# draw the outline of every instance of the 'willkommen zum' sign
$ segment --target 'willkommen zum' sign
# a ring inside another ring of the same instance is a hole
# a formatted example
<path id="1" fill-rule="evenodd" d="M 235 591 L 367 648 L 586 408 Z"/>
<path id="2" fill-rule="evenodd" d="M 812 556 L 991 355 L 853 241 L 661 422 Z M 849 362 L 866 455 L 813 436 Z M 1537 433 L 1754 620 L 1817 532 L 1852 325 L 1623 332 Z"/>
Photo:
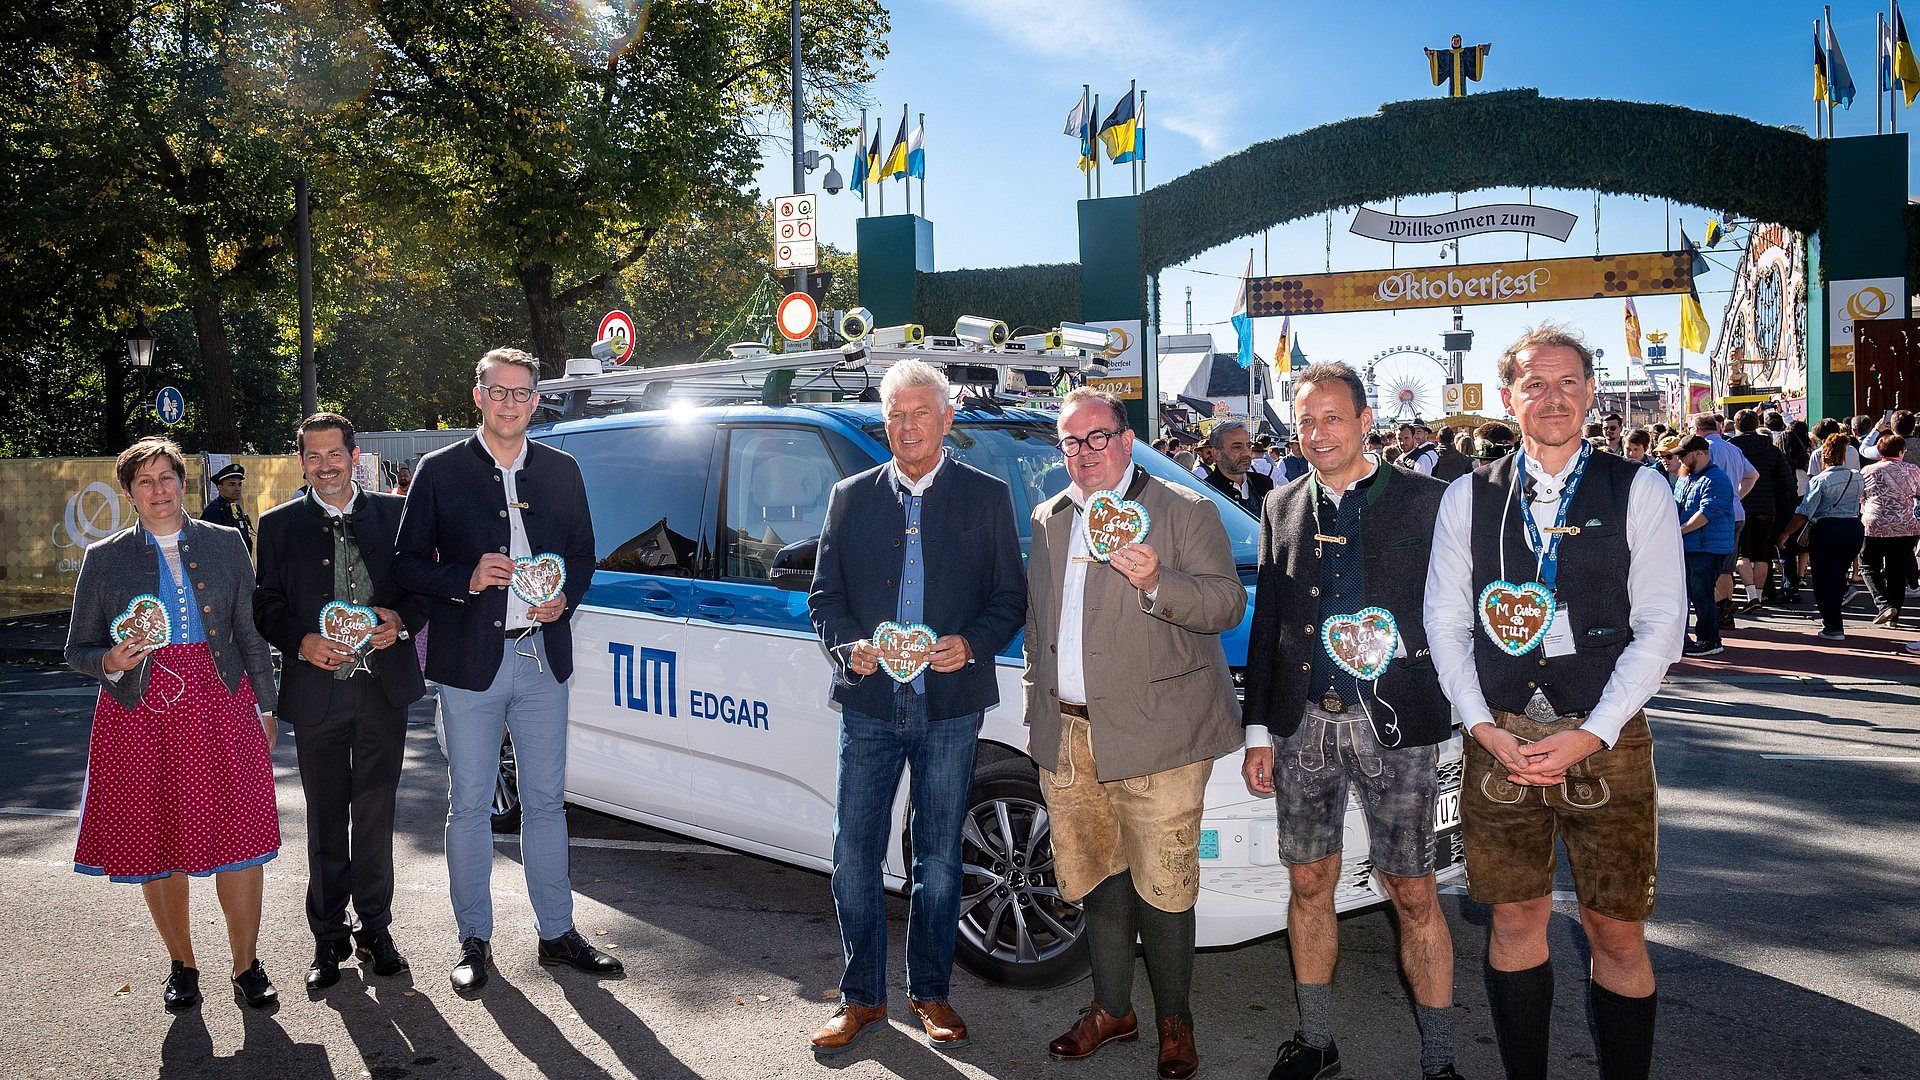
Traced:
<path id="1" fill-rule="evenodd" d="M 1383 310 L 1686 293 L 1692 288 L 1689 253 L 1661 252 L 1400 269 L 1389 269 L 1281 277 L 1256 277 L 1247 280 L 1247 311 L 1255 317 Z"/>

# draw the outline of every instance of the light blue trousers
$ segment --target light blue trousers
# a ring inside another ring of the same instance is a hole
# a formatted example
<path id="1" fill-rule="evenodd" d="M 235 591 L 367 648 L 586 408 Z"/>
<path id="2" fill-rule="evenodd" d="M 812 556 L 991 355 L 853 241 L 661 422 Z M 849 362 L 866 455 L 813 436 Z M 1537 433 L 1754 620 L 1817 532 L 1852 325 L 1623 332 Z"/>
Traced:
<path id="1" fill-rule="evenodd" d="M 450 787 L 445 843 L 451 900 L 460 939 L 474 936 L 491 940 L 493 928 L 490 876 L 494 851 L 490 818 L 504 732 L 510 732 L 514 748 L 522 810 L 521 855 L 538 937 L 551 940 L 573 928 L 573 899 L 568 868 L 568 838 L 563 806 L 567 740 L 568 687 L 555 680 L 546 656 L 544 634 L 520 642 L 503 640 L 503 659 L 491 687 L 478 692 L 440 686 Z"/>

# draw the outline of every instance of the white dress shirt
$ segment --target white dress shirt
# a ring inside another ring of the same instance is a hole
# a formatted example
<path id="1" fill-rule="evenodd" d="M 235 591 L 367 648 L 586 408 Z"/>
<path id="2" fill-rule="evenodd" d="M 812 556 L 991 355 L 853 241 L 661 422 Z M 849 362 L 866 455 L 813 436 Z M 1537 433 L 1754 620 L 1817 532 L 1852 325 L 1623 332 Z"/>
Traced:
<path id="1" fill-rule="evenodd" d="M 516 472 L 525 466 L 527 455 L 527 442 L 523 437 L 518 455 L 510 465 L 502 469 L 502 480 L 510 527 L 510 559 L 529 558 L 533 556 L 523 523 L 521 509 L 515 505 L 520 501 L 517 491 Z M 539 626 L 539 622 L 527 616 L 528 606 L 509 588 L 505 625 L 505 629 L 509 631 Z"/>
<path id="2" fill-rule="evenodd" d="M 1061 702 L 1084 704 L 1088 701 L 1085 683 L 1083 635 L 1085 583 L 1089 563 L 1083 524 L 1086 497 L 1075 485 L 1070 485 L 1066 492 L 1076 507 L 1072 520 L 1067 562 L 1063 580 L 1062 603 L 1057 645 L 1057 688 Z M 1133 483 L 1137 466 L 1130 466 L 1114 490 L 1125 492 Z"/>
<path id="3" fill-rule="evenodd" d="M 914 497 L 923 497 L 946 460 L 944 449 L 935 466 L 917 481 L 910 481 L 899 468 L 897 461 L 890 461 L 888 466 L 897 485 Z"/>
<path id="4" fill-rule="evenodd" d="M 1671 489 L 1653 469 L 1636 469 L 1630 487 L 1627 519 L 1629 624 L 1635 635 L 1622 651 L 1598 701 L 1581 726 L 1611 748 L 1624 726 L 1658 689 L 1670 665 L 1681 658 L 1688 614 L 1681 533 Z M 1474 635 L 1482 632 L 1477 619 L 1472 550 L 1472 473 L 1451 482 L 1440 506 L 1428 572 L 1424 618 L 1431 654 L 1443 688 L 1467 730 L 1494 721 L 1480 686 L 1474 654 Z M 1538 529 L 1553 526 L 1565 482 L 1578 458 L 1576 453 L 1558 473 L 1545 477 L 1535 474 L 1536 494 L 1526 507 Z M 1512 569 L 1513 581 L 1525 577 L 1524 566 Z"/>

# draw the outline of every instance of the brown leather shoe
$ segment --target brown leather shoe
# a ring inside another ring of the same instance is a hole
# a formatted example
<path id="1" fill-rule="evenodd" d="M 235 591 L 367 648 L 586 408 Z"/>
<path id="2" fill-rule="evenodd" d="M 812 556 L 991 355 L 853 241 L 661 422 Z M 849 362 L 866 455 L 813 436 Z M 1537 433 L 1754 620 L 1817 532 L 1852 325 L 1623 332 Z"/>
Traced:
<path id="1" fill-rule="evenodd" d="M 869 1008 L 842 1002 L 826 1024 L 814 1033 L 810 1040 L 815 1055 L 831 1055 L 846 1051 L 858 1037 L 871 1027 L 883 1023 L 887 1015 L 887 1008 L 885 1004 Z"/>
<path id="2" fill-rule="evenodd" d="M 1159 1046 L 1158 1075 L 1166 1080 L 1185 1080 L 1197 1071 L 1198 1057 L 1191 1023 L 1178 1017 L 1163 1017 L 1158 1022 Z"/>
<path id="3" fill-rule="evenodd" d="M 1077 1060 L 1090 1056 L 1107 1043 L 1115 1041 L 1134 1041 L 1138 1034 L 1135 1013 L 1131 1010 L 1123 1017 L 1117 1018 L 1107 1013 L 1096 1000 L 1082 1011 L 1080 1018 L 1066 1033 L 1049 1043 L 1048 1050 L 1053 1057 L 1064 1060 Z"/>
<path id="4" fill-rule="evenodd" d="M 909 1007 L 912 1014 L 919 1022 L 931 1046 L 944 1050 L 956 1049 L 968 1045 L 969 1037 L 965 1022 L 946 999 L 920 1001 L 909 998 Z"/>

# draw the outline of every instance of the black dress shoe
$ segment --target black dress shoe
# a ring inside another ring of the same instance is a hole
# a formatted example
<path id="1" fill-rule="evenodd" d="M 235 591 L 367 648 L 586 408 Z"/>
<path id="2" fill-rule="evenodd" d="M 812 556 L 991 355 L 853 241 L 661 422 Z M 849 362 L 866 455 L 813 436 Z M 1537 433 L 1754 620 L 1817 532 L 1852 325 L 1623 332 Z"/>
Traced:
<path id="1" fill-rule="evenodd" d="M 406 958 L 398 952 L 389 933 L 384 930 L 358 936 L 356 955 L 363 965 L 371 964 L 372 973 L 384 977 L 391 977 L 410 970 L 410 965 Z"/>
<path id="2" fill-rule="evenodd" d="M 487 980 L 486 967 L 490 960 L 490 946 L 487 940 L 476 936 L 471 936 L 461 940 L 462 955 L 450 974 L 451 985 L 457 991 L 476 991 L 482 988 Z"/>
<path id="3" fill-rule="evenodd" d="M 267 976 L 260 960 L 256 958 L 250 966 L 232 979 L 236 994 L 243 997 L 247 1005 L 254 1008 L 264 1008 L 277 1002 L 277 991 Z"/>
<path id="4" fill-rule="evenodd" d="M 323 942 L 317 942 L 313 960 L 305 976 L 305 982 L 308 990 L 321 990 L 336 984 L 340 977 L 340 962 L 351 954 L 351 947 L 345 942 Z"/>
<path id="5" fill-rule="evenodd" d="M 576 929 L 571 929 L 557 939 L 542 939 L 539 944 L 539 962 L 543 965 L 567 965 L 591 974 L 610 975 L 623 972 L 623 964 L 616 958 L 590 945 Z"/>
<path id="6" fill-rule="evenodd" d="M 199 987 L 199 969 L 184 966 L 181 961 L 174 960 L 171 966 L 171 971 L 165 982 L 163 990 L 163 1004 L 169 1010 L 185 1009 L 198 1004 L 203 1000 Z"/>

